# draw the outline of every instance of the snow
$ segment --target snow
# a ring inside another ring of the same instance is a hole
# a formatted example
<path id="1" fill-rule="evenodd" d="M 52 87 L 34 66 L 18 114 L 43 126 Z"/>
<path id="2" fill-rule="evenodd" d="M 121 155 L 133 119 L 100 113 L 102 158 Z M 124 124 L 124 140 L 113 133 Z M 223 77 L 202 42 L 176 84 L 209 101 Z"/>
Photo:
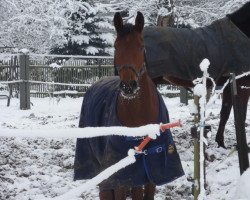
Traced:
<path id="1" fill-rule="evenodd" d="M 200 67 L 201 71 L 205 72 L 206 71 L 207 71 L 210 64 L 210 62 L 206 57 L 205 60 L 204 58 L 200 64 Z"/>
<path id="2" fill-rule="evenodd" d="M 65 194 L 84 185 L 85 181 L 73 181 L 73 168 L 75 144 L 76 140 L 71 138 L 71 130 L 75 129 L 77 130 L 78 123 L 82 101 L 82 98 L 70 98 L 62 98 L 59 102 L 55 99 L 45 98 L 41 99 L 37 98 L 31 98 L 33 105 L 30 110 L 19 110 L 19 99 L 11 99 L 10 107 L 6 106 L 7 102 L 6 99 L 0 99 L 0 135 L 4 131 L 24 133 L 24 132 L 38 134 L 36 131 L 41 131 L 46 130 L 48 135 L 58 135 L 63 134 L 63 130 L 70 130 L 68 133 L 69 139 L 36 137 L 32 138 L 16 137 L 0 137 L 1 148 L 0 155 L 0 199 L 21 200 L 33 200 L 51 198 Z M 233 115 L 231 114 L 225 130 L 225 141 L 228 149 L 217 148 L 217 144 L 214 141 L 219 122 L 219 116 L 221 100 L 217 99 L 214 104 L 210 105 L 206 122 L 212 126 L 211 133 L 211 138 L 208 138 L 208 146 L 206 152 L 206 181 L 207 185 L 206 190 L 206 200 L 225 200 L 250 199 L 249 192 L 250 184 L 248 180 L 250 179 L 249 170 L 240 177 L 237 151 L 233 151 L 235 144 L 235 132 L 233 119 Z M 172 131 L 185 173 L 185 176 L 165 185 L 157 187 L 155 200 L 169 199 L 179 200 L 178 199 L 192 200 L 193 154 L 193 145 L 190 130 L 191 126 L 193 126 L 192 117 L 189 111 L 189 106 L 179 103 L 179 98 L 163 98 L 168 108 L 171 122 L 181 119 L 184 125 L 180 128 L 173 128 Z M 98 200 L 98 189 L 94 187 L 84 192 L 83 191 L 80 199 L 89 200 Z M 250 127 L 247 125 L 246 130 L 248 142 L 250 139 Z M 248 112 L 246 124 L 250 124 L 250 113 Z"/>
<path id="3" fill-rule="evenodd" d="M 109 177 L 114 173 L 118 171 L 123 168 L 127 167 L 127 166 L 132 164 L 137 161 L 136 160 L 134 156 L 133 154 L 132 156 L 130 149 L 129 152 L 130 155 L 129 155 L 115 164 L 111 166 L 99 174 L 95 177 L 87 181 L 87 182 L 80 186 L 71 190 L 68 192 L 58 197 L 54 198 L 47 198 L 46 200 L 54 199 L 55 200 L 69 200 L 74 199 L 78 197 L 82 194 L 82 192 L 88 191 L 90 189 L 95 188 L 97 184 L 101 183 L 101 182 Z"/>
<path id="4" fill-rule="evenodd" d="M 52 63 L 48 66 L 54 68 L 61 68 L 63 66 L 56 64 L 58 63 Z"/>
<path id="5" fill-rule="evenodd" d="M 21 49 L 20 48 L 20 53 L 27 54 L 29 54 L 29 49 L 25 48 Z"/>
<path id="6" fill-rule="evenodd" d="M 235 199 L 248 200 L 250 199 L 250 181 L 249 183 L 250 177 L 250 168 L 247 170 L 246 170 L 238 181 L 236 189 Z"/>

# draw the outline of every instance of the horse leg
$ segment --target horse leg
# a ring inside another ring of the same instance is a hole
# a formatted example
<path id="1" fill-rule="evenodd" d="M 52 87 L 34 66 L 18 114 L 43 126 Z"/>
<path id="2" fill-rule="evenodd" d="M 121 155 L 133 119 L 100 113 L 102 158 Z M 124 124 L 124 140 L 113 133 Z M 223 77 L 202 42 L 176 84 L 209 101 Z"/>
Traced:
<path id="1" fill-rule="evenodd" d="M 155 188 L 156 187 L 155 184 L 154 184 L 150 182 L 151 183 L 147 183 L 145 186 L 144 191 L 144 199 L 142 200 L 154 200 Z"/>
<path id="2" fill-rule="evenodd" d="M 115 200 L 114 195 L 114 194 L 113 190 L 103 190 L 99 192 L 99 196 L 100 200 Z"/>
<path id="3" fill-rule="evenodd" d="M 120 187 L 122 186 L 115 188 L 114 191 L 114 199 L 117 200 L 126 200 L 126 191 L 127 191 L 125 187 Z"/>
<path id="4" fill-rule="evenodd" d="M 138 187 L 133 187 L 131 190 L 131 194 L 132 200 L 143 200 L 143 187 L 141 186 L 136 186 Z"/>
<path id="5" fill-rule="evenodd" d="M 240 97 L 241 103 L 242 105 L 243 117 L 244 123 L 246 120 L 247 112 L 248 102 L 250 94 L 249 88 L 248 90 L 244 89 L 241 89 L 239 86 L 238 90 L 238 94 Z M 250 152 L 250 147 L 248 147 L 248 152 Z"/>
<path id="6" fill-rule="evenodd" d="M 224 134 L 225 126 L 230 114 L 232 106 L 231 93 L 230 86 L 228 85 L 224 90 L 223 92 L 222 105 L 220 113 L 220 120 L 219 127 L 217 132 L 215 141 L 218 143 L 218 147 L 221 147 L 226 148 L 224 142 Z"/>

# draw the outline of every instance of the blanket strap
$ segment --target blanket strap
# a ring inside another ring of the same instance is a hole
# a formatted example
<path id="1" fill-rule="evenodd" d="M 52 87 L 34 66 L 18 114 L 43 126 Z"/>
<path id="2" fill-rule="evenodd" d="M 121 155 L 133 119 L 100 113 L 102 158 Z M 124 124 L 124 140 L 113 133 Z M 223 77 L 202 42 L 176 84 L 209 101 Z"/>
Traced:
<path id="1" fill-rule="evenodd" d="M 181 127 L 182 125 L 180 120 L 179 120 L 176 122 L 164 124 L 160 124 L 160 129 L 161 133 L 163 133 L 167 130 L 165 129 L 169 129 L 177 126 Z M 140 144 L 139 146 L 135 147 L 136 152 L 139 153 L 145 153 L 141 151 L 145 148 L 144 147 L 153 139 L 151 137 L 147 136 Z"/>
<path id="2" fill-rule="evenodd" d="M 138 155 L 143 154 L 146 155 L 155 154 L 160 153 L 164 151 L 166 151 L 166 144 L 164 143 L 165 144 L 158 145 L 144 150 L 140 153 L 135 154 Z"/>

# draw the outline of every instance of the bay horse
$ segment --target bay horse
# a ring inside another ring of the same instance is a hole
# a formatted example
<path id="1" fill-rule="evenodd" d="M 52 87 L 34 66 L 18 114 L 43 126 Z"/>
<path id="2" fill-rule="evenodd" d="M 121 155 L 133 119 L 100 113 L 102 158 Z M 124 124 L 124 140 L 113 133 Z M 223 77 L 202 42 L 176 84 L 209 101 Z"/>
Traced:
<path id="1" fill-rule="evenodd" d="M 116 13 L 114 17 L 114 24 L 117 35 L 115 42 L 115 66 L 118 72 L 118 76 L 108 77 L 101 79 L 90 87 L 84 96 L 80 118 L 79 127 L 116 126 L 136 127 L 148 124 L 163 123 L 169 122 L 168 112 L 164 102 L 155 85 L 148 75 L 145 65 L 143 32 L 144 24 L 144 18 L 142 13 L 138 12 L 134 25 L 130 24 L 124 24 L 120 13 Z M 136 155 L 136 162 L 117 172 L 99 185 L 99 196 L 101 200 L 125 200 L 129 193 L 133 200 L 154 200 L 155 186 L 165 184 L 176 179 L 184 174 L 179 156 L 176 149 L 170 130 L 166 130 L 166 132 L 162 133 L 154 140 L 150 141 L 143 152 Z M 108 167 L 116 163 L 123 158 L 127 156 L 128 150 L 140 144 L 143 138 L 139 137 L 135 137 L 107 136 L 88 139 L 77 139 L 74 169 L 74 180 L 78 180 L 92 178 Z"/>
<path id="2" fill-rule="evenodd" d="M 250 71 L 250 10 L 250 1 L 238 10 L 226 16 L 225 18 L 218 20 L 207 26 L 194 29 L 162 27 L 147 27 L 144 31 L 144 36 L 146 51 L 147 69 L 150 76 L 156 84 L 163 83 L 172 84 L 189 88 L 194 87 L 193 80 L 202 76 L 199 66 L 200 62 L 205 58 L 209 59 L 211 64 L 208 71 L 210 75 L 215 81 L 218 86 L 222 86 L 229 77 L 230 72 L 238 75 L 244 72 Z M 231 93 L 229 84 L 223 91 L 222 105 L 220 113 L 220 121 L 216 137 L 216 141 L 219 147 L 226 148 L 224 141 L 224 132 L 226 123 L 229 117 L 232 106 Z M 238 95 L 241 97 L 241 101 L 244 112 L 244 117 L 246 120 L 247 106 L 250 94 L 250 89 L 241 89 L 241 86 L 250 86 L 250 77 L 247 76 L 237 80 Z M 211 83 L 207 85 L 212 86 Z"/>

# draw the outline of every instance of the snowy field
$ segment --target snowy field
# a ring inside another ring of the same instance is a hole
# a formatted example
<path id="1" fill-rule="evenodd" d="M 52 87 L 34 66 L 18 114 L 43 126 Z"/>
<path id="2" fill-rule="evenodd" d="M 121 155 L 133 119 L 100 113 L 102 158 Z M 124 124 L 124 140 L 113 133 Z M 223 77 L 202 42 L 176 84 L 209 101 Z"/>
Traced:
<path id="1" fill-rule="evenodd" d="M 75 143 L 75 139 L 25 138 L 14 138 L 0 137 L 0 200 L 35 200 L 54 197 L 62 194 L 78 186 L 82 185 L 84 181 L 73 182 L 73 167 Z M 212 125 L 211 138 L 208 139 L 207 156 L 206 164 L 207 196 L 207 200 L 219 200 L 250 199 L 250 185 L 247 180 L 250 176 L 250 170 L 247 171 L 248 175 L 241 181 L 240 177 L 237 152 L 232 150 L 236 142 L 234 125 L 232 112 L 226 127 L 225 136 L 226 145 L 229 147 L 227 150 L 218 148 L 214 141 L 215 136 L 219 122 L 219 114 L 221 101 L 218 99 L 209 111 L 211 114 L 206 123 Z M 0 99 L 0 134 L 11 129 L 23 130 L 38 129 L 46 129 L 52 136 L 55 129 L 59 129 L 63 132 L 68 128 L 77 128 L 81 106 L 82 98 L 73 99 L 71 98 L 64 98 L 59 101 L 55 99 L 44 98 L 44 99 L 33 98 L 31 101 L 33 105 L 30 110 L 23 111 L 19 109 L 19 103 L 18 99 L 12 99 L 10 107 L 6 107 L 6 100 Z M 171 121 L 181 119 L 185 125 L 181 128 L 173 128 L 172 132 L 181 158 L 185 173 L 185 176 L 169 184 L 157 187 L 156 200 L 192 200 L 192 192 L 193 162 L 193 146 L 190 131 L 192 124 L 192 117 L 189 113 L 189 107 L 179 103 L 179 98 L 164 98 L 166 104 L 169 111 Z M 94 189 L 84 193 L 79 199 L 94 200 L 98 199 L 98 189 Z M 246 129 L 248 141 L 250 141 L 250 128 L 248 125 Z M 250 124 L 250 112 L 248 112 L 246 124 Z"/>

